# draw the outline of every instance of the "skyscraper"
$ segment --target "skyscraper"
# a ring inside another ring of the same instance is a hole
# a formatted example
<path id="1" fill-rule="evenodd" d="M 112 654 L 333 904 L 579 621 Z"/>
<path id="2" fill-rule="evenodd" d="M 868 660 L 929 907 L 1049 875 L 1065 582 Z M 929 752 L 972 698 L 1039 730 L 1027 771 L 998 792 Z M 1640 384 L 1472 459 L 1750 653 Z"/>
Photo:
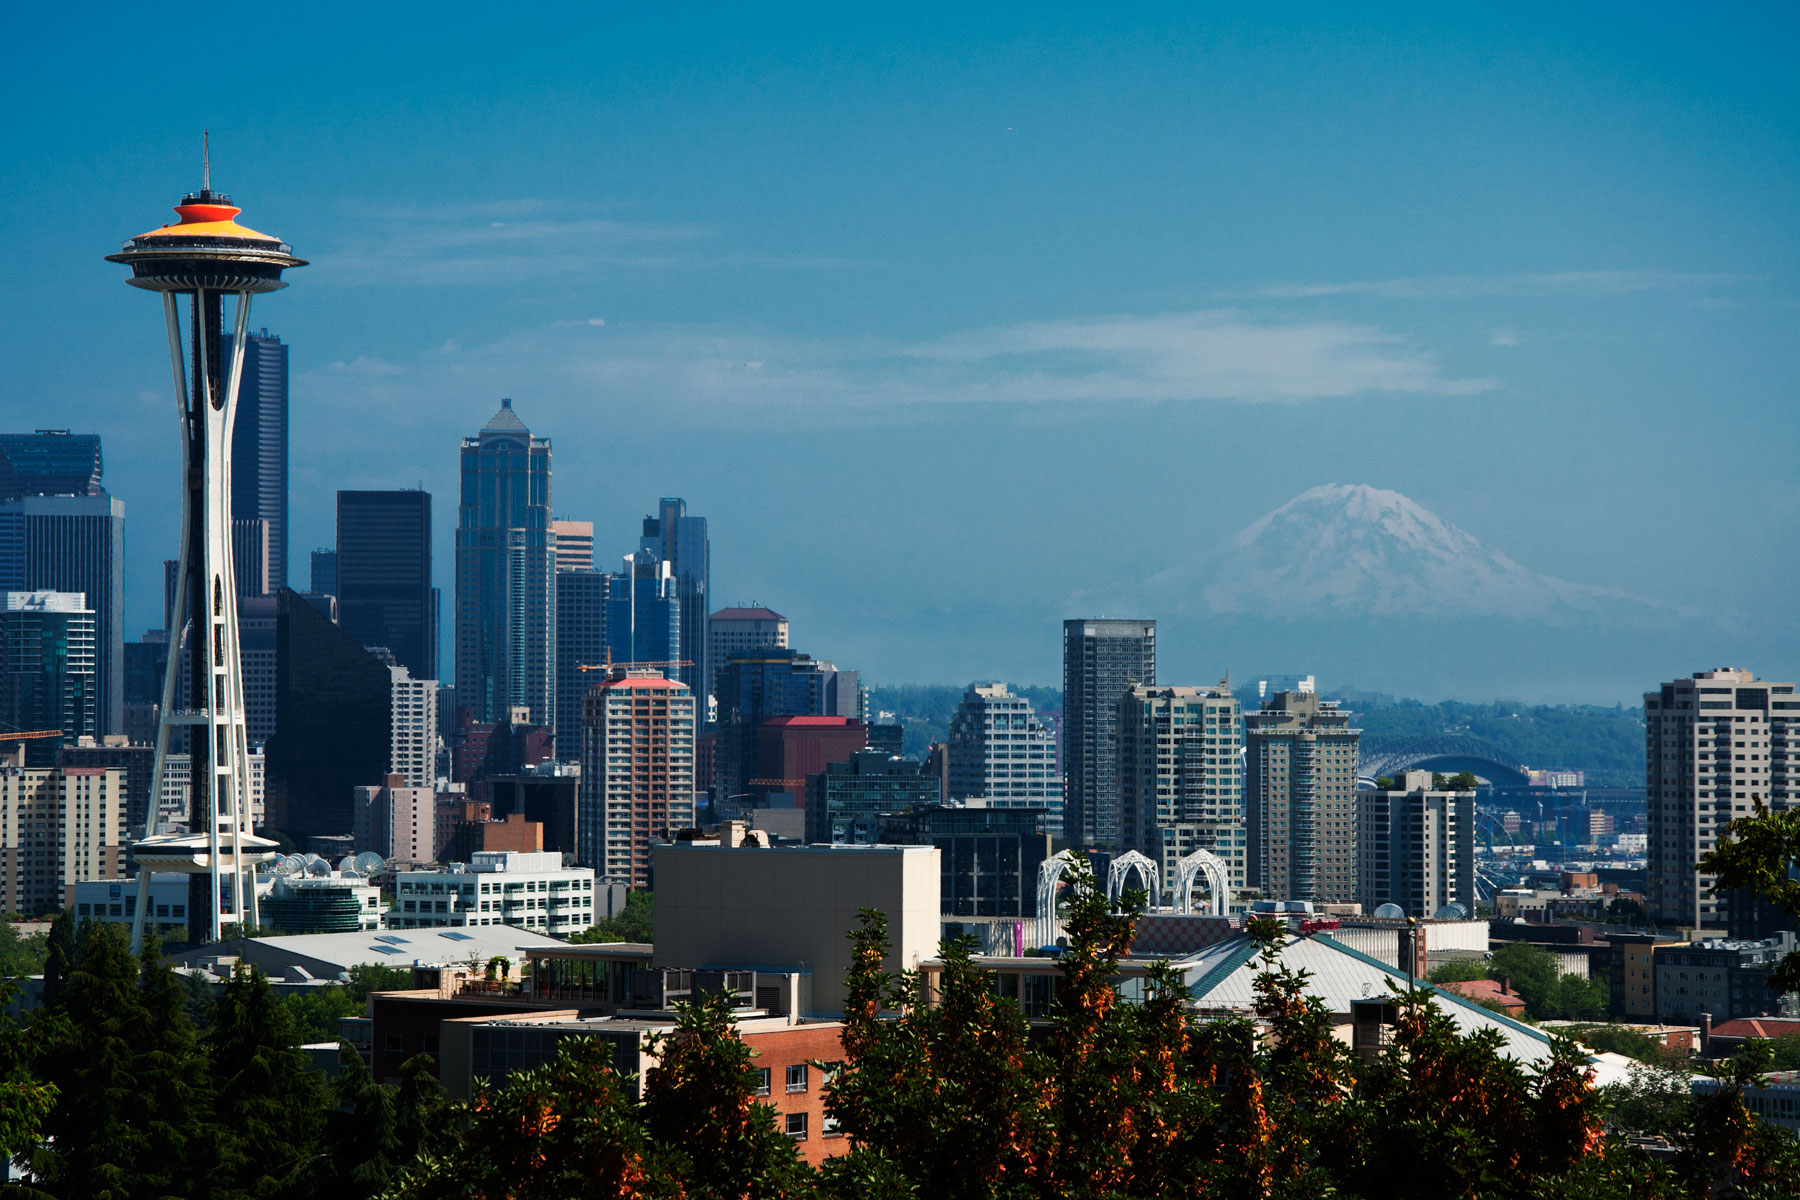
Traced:
<path id="1" fill-rule="evenodd" d="M 437 593 L 432 584 L 432 497 L 423 490 L 359 491 L 338 491 L 335 581 L 340 626 L 363 646 L 387 646 L 398 664 L 408 669 L 414 680 L 438 679 Z"/>
<path id="2" fill-rule="evenodd" d="M 30 495 L 96 496 L 105 494 L 101 484 L 103 466 L 100 438 L 93 434 L 73 434 L 65 429 L 43 429 L 30 434 L 0 434 L 0 500 L 11 500 Z"/>
<path id="3" fill-rule="evenodd" d="M 335 549 L 321 548 L 310 552 L 310 591 L 314 594 L 336 596 L 338 588 L 337 553 Z"/>
<path id="4" fill-rule="evenodd" d="M 622 571 L 609 576 L 605 621 L 606 642 L 613 662 L 671 662 L 686 659 L 688 647 L 681 641 L 681 605 L 670 562 L 661 559 L 653 549 L 644 548 L 625 558 Z M 682 678 L 687 668 L 669 668 L 665 673 L 671 678 Z"/>
<path id="5" fill-rule="evenodd" d="M 0 591 L 81 592 L 94 616 L 98 733 L 120 732 L 123 723 L 124 651 L 124 502 L 103 493 L 96 495 L 27 496 L 0 502 Z"/>
<path id="6" fill-rule="evenodd" d="M 94 614 L 80 593 L 38 591 L 0 593 L 0 710 L 0 723 L 10 730 L 62 730 L 61 739 L 36 739 L 24 743 L 29 766 L 53 766 L 60 743 L 73 746 L 79 738 L 95 736 L 98 692 L 96 665 Z"/>
<path id="7" fill-rule="evenodd" d="M 1158 864 L 1164 888 L 1173 888 L 1180 859 L 1195 850 L 1208 850 L 1224 862 L 1232 889 L 1245 886 L 1246 838 L 1239 747 L 1240 704 L 1227 687 L 1182 687 L 1139 684 L 1126 689 L 1118 705 L 1116 752 L 1120 822 L 1119 848 L 1141 852 Z"/>
<path id="8" fill-rule="evenodd" d="M 587 689 L 605 676 L 582 668 L 602 665 L 606 659 L 606 615 L 609 574 L 591 569 L 558 569 L 556 576 L 556 646 L 557 678 L 555 755 L 565 763 L 580 760 L 584 712 L 583 697 Z"/>
<path id="9" fill-rule="evenodd" d="M 1111 845 L 1121 836 L 1116 735 L 1120 701 L 1132 685 L 1156 683 L 1156 626 L 1153 620 L 1073 619 L 1063 622 L 1063 760 L 1066 777 L 1065 826 L 1071 841 L 1081 845 Z"/>
<path id="10" fill-rule="evenodd" d="M 1056 754 L 1050 731 L 1026 699 L 1013 695 L 1004 684 L 970 685 L 951 717 L 948 734 L 949 800 L 980 799 L 992 808 L 1043 808 L 1049 812 L 1045 830 L 1057 838 L 1063 835 L 1063 781 L 1057 769 Z"/>
<path id="11" fill-rule="evenodd" d="M 1394 790 L 1360 791 L 1357 795 L 1357 899 L 1366 915 L 1387 902 L 1399 905 L 1408 917 L 1427 919 L 1452 902 L 1463 904 L 1471 916 L 1475 909 L 1475 792 L 1434 789 L 1431 771 L 1408 771 Z"/>
<path id="12" fill-rule="evenodd" d="M 1698 873 L 1694 865 L 1714 846 L 1729 820 L 1749 815 L 1759 797 L 1774 811 L 1785 811 L 1800 801 L 1800 770 L 1794 767 L 1793 751 L 1800 746 L 1800 703 L 1793 684 L 1757 680 L 1751 671 L 1724 667 L 1672 681 L 1644 695 L 1646 731 L 1647 865 L 1646 902 L 1652 922 L 1686 928 L 1728 929 L 1733 937 L 1762 936 L 1760 906 L 1739 892 L 1716 898 L 1709 893 L 1716 877 Z"/>
<path id="13" fill-rule="evenodd" d="M 507 399 L 476 437 L 463 439 L 456 572 L 456 684 L 458 705 L 470 708 L 480 723 L 507 721 L 512 708 L 526 708 L 533 723 L 554 724 L 554 537 L 551 527 L 551 442 L 532 436 Z"/>
<path id="14" fill-rule="evenodd" d="M 405 665 L 389 667 L 391 686 L 390 774 L 402 776 L 408 787 L 429 789 L 435 787 L 437 776 L 437 680 L 412 678 Z"/>
<path id="15" fill-rule="evenodd" d="M 392 768 L 393 681 L 391 669 L 290 588 L 278 593 L 277 635 L 278 677 L 276 729 L 266 748 L 268 825 L 300 838 L 351 833 L 353 788 L 382 780 Z"/>
<path id="16" fill-rule="evenodd" d="M 617 671 L 585 695 L 580 814 L 580 860 L 606 877 L 639 889 L 651 886 L 651 842 L 667 841 L 674 832 L 693 824 L 693 747 L 695 731 L 695 700 L 684 684 L 647 669 Z"/>
<path id="17" fill-rule="evenodd" d="M 1260 889 L 1265 898 L 1353 903 L 1356 890 L 1356 774 L 1360 730 L 1349 727 L 1349 714 L 1317 696 L 1309 676 L 1295 692 L 1277 692 L 1255 712 L 1246 714 L 1246 793 L 1249 886 Z"/>
<path id="18" fill-rule="evenodd" d="M 789 646 L 789 621 L 782 615 L 764 606 L 723 608 L 708 617 L 707 642 L 709 695 L 720 696 L 719 675 L 732 655 L 740 652 L 768 648 L 785 648 Z"/>
<path id="19" fill-rule="evenodd" d="M 237 592 L 240 597 L 260 597 L 268 594 L 273 562 L 270 523 L 261 517 L 232 517 L 232 531 L 233 571 Z"/>
<path id="20" fill-rule="evenodd" d="M 287 585 L 288 539 L 289 379 L 288 346 L 265 328 L 246 336 L 244 361 L 232 438 L 231 510 L 235 519 L 262 519 L 268 523 L 269 567 L 266 590 L 273 592 Z M 228 362 L 233 350 L 231 336 L 227 334 L 222 352 Z"/>
<path id="21" fill-rule="evenodd" d="M 572 570 L 593 570 L 593 522 L 566 520 L 554 520 L 551 525 L 555 536 L 555 563 L 557 571 Z"/>
<path id="22" fill-rule="evenodd" d="M 708 659 L 708 622 L 710 579 L 710 547 L 707 518 L 687 515 L 685 499 L 666 497 L 660 499 L 657 516 L 644 518 L 640 548 L 652 550 L 670 568 L 679 609 L 677 640 L 682 653 L 668 657 L 690 660 L 689 666 L 678 669 L 678 677 L 688 685 L 703 718 L 711 675 Z"/>

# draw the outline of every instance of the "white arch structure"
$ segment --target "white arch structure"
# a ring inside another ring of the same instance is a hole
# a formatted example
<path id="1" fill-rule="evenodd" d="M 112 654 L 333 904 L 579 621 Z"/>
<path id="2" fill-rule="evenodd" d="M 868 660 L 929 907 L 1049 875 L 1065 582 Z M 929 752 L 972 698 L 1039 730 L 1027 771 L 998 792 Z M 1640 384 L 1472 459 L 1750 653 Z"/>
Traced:
<path id="1" fill-rule="evenodd" d="M 1160 898 L 1160 872 L 1155 862 L 1140 852 L 1133 850 L 1117 856 L 1111 861 L 1108 872 L 1107 893 L 1109 901 L 1116 905 L 1132 872 L 1137 872 L 1145 884 L 1148 896 L 1147 911 L 1158 911 Z"/>
<path id="2" fill-rule="evenodd" d="M 1173 897 L 1176 913 L 1193 913 L 1193 887 L 1196 879 L 1204 876 L 1209 896 L 1210 914 L 1216 916 L 1225 916 L 1229 895 L 1228 874 L 1225 863 L 1209 851 L 1200 848 L 1185 856 L 1178 862 Z"/>
<path id="3" fill-rule="evenodd" d="M 1057 933 L 1056 895 L 1058 884 L 1064 871 L 1076 863 L 1075 855 L 1065 849 L 1049 857 L 1040 866 L 1037 890 L 1037 915 L 1035 929 L 1036 946 L 1054 945 Z"/>

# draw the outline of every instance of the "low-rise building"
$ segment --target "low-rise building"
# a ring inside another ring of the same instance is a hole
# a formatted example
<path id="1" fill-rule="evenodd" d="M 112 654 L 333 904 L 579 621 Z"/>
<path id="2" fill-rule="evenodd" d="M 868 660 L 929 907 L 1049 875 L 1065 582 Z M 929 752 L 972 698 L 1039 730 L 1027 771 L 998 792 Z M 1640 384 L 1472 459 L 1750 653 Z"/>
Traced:
<path id="1" fill-rule="evenodd" d="M 1798 1015 L 1795 996 L 1782 996 L 1770 987 L 1777 963 L 1784 955 L 1795 950 L 1795 933 L 1759 941 L 1717 939 L 1660 947 L 1655 950 L 1655 998 L 1661 1017 L 1694 1022 L 1706 1013 L 1719 1022 L 1745 1017 Z"/>
<path id="2" fill-rule="evenodd" d="M 563 867 L 562 855 L 553 853 L 530 854 L 511 851 L 476 852 L 468 864 L 454 863 L 440 870 L 398 871 L 395 884 L 395 905 L 388 915 L 389 929 L 479 926 L 512 926 L 565 937 L 589 928 L 594 922 L 595 872 L 589 867 Z"/>

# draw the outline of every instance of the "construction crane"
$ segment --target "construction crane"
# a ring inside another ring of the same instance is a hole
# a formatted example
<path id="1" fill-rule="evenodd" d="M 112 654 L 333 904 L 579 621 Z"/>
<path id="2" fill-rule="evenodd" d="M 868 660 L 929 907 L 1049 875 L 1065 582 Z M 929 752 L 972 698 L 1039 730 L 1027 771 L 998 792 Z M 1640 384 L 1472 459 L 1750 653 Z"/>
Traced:
<path id="1" fill-rule="evenodd" d="M 677 669 L 694 665 L 691 660 L 652 660 L 632 662 L 613 662 L 608 649 L 601 664 L 579 664 L 576 668 L 580 671 L 631 669 Z"/>
<path id="2" fill-rule="evenodd" d="M 745 786 L 752 787 L 769 787 L 773 788 L 792 787 L 803 787 L 807 784 L 805 779 L 758 778 L 747 780 Z"/>
<path id="3" fill-rule="evenodd" d="M 56 730 L 15 731 L 0 731 L 0 742 L 20 741 L 64 736 L 64 731 L 58 729 Z"/>

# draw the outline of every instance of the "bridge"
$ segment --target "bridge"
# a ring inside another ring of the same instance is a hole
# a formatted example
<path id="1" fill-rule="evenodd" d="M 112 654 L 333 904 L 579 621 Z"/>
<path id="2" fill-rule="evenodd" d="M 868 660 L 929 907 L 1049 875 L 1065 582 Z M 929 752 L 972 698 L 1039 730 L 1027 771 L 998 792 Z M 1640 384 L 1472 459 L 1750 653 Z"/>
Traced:
<path id="1" fill-rule="evenodd" d="M 1427 770 L 1448 775 L 1468 771 L 1493 784 L 1503 786 L 1528 786 L 1529 777 L 1524 768 L 1511 760 L 1509 755 L 1497 745 L 1477 737 L 1454 734 L 1378 739 L 1363 742 L 1359 749 L 1358 780 L 1370 782 L 1382 775 L 1397 777 L 1407 770 Z"/>

